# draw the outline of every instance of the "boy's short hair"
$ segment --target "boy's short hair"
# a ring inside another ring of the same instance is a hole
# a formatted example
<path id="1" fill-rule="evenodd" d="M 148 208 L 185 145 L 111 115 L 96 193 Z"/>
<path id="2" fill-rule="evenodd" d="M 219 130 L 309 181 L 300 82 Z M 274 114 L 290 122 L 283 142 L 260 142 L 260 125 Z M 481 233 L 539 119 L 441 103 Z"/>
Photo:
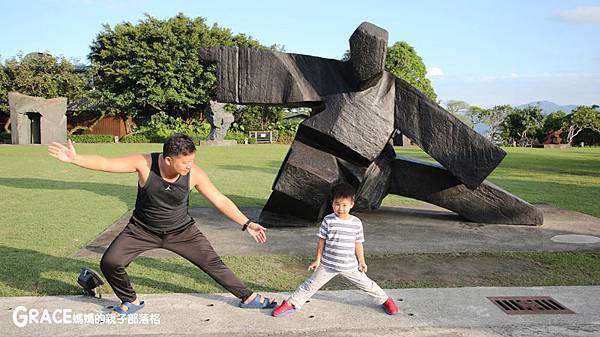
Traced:
<path id="1" fill-rule="evenodd" d="M 192 138 L 184 134 L 180 133 L 176 133 L 169 137 L 165 142 L 163 146 L 163 157 L 175 157 L 181 155 L 187 156 L 196 152 L 196 148 L 194 142 Z"/>
<path id="2" fill-rule="evenodd" d="M 353 200 L 351 201 L 354 201 L 355 193 L 354 187 L 348 183 L 342 182 L 343 183 L 338 183 L 334 185 L 331 191 L 332 195 L 332 201 L 338 199 L 345 198 L 349 198 Z"/>

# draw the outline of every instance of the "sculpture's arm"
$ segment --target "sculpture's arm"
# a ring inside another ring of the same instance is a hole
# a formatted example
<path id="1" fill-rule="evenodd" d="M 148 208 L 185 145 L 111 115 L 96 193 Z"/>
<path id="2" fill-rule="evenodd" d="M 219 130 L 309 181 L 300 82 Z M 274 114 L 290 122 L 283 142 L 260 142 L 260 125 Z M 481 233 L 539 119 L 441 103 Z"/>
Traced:
<path id="1" fill-rule="evenodd" d="M 443 166 L 458 179 L 471 189 L 476 189 L 499 164 L 506 154 L 503 150 L 459 120 L 402 79 L 396 78 L 395 87 L 396 94 L 395 113 L 395 128 L 399 130 Z"/>
<path id="2" fill-rule="evenodd" d="M 346 64 L 340 61 L 304 55 L 284 53 L 268 50 L 219 46 L 200 49 L 200 56 L 202 60 L 217 63 L 217 100 L 221 102 L 247 104 L 282 104 L 292 106 L 312 105 L 321 101 L 323 96 L 337 93 L 350 91 L 345 75 Z"/>

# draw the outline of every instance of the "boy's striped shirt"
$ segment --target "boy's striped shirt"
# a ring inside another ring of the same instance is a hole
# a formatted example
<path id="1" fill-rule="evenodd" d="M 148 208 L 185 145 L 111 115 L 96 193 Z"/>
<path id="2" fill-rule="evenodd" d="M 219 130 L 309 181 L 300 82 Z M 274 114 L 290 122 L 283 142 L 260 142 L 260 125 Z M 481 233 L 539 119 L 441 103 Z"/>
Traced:
<path id="1" fill-rule="evenodd" d="M 355 251 L 355 242 L 364 242 L 363 226 L 361 220 L 356 217 L 351 215 L 349 219 L 345 220 L 340 219 L 333 213 L 326 216 L 323 220 L 321 224 L 318 237 L 325 239 L 325 248 L 321 260 L 321 264 L 337 271 L 350 270 L 358 267 Z"/>

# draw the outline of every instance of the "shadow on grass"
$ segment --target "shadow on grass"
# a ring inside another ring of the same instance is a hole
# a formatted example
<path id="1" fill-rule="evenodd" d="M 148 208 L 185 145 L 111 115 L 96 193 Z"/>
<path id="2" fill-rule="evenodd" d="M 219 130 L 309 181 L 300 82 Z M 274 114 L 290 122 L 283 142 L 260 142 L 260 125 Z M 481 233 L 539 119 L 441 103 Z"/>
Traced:
<path id="1" fill-rule="evenodd" d="M 523 170 L 551 174 L 566 174 L 582 176 L 596 177 L 600 177 L 599 168 L 600 170 L 600 160 L 593 155 L 588 156 L 584 153 L 578 154 L 573 153 L 572 156 L 567 158 L 554 156 L 551 154 L 547 156 L 538 155 L 533 157 L 530 153 L 510 153 L 500 165 L 498 169 L 509 170 L 515 170 L 519 171 Z"/>
<path id="2" fill-rule="evenodd" d="M 0 178 L 0 185 L 14 188 L 25 189 L 69 190 L 79 190 L 91 192 L 103 196 L 113 196 L 118 198 L 123 202 L 127 204 L 130 208 L 134 206 L 137 191 L 137 187 L 116 184 L 88 182 L 72 182 L 57 180 L 51 180 L 35 178 Z"/>
<path id="3" fill-rule="evenodd" d="M 262 198 L 255 198 L 237 195 L 231 194 L 226 194 L 226 196 L 230 199 L 239 207 L 258 207 L 262 208 L 266 204 L 267 200 Z M 211 207 L 213 206 L 207 200 L 202 197 L 202 201 L 206 201 L 205 205 Z"/>
<path id="4" fill-rule="evenodd" d="M 544 174 L 565 174 L 592 177 L 600 177 L 600 158 L 596 152 L 549 151 L 546 149 L 503 148 L 508 154 L 496 169 L 508 172 L 516 172 L 525 171 L 536 172 Z M 419 149 L 415 149 L 395 147 L 396 153 L 403 156 L 421 159 L 431 159 L 426 153 Z"/>
<path id="5" fill-rule="evenodd" d="M 592 186 L 585 186 L 580 184 L 574 183 L 539 181 L 524 181 L 499 177 L 490 178 L 492 182 L 514 194 L 531 202 L 538 202 L 543 201 L 564 208 L 586 213 L 595 216 L 600 216 L 596 206 L 597 202 L 600 198 L 600 185 Z"/>
<path id="6" fill-rule="evenodd" d="M 524 181 L 499 177 L 495 177 L 489 180 L 513 194 L 532 203 L 547 203 L 557 207 L 587 214 L 596 217 L 600 217 L 600 210 L 597 206 L 597 200 L 600 200 L 600 185 L 590 186 L 586 186 L 575 183 L 563 183 L 543 181 Z"/>
<path id="7" fill-rule="evenodd" d="M 255 171 L 275 175 L 277 174 L 281 165 L 284 161 L 269 161 L 264 163 L 264 166 L 237 165 L 218 165 L 218 169 L 237 171 L 244 172 L 251 171 Z"/>
<path id="8" fill-rule="evenodd" d="M 94 193 L 100 196 L 112 196 L 117 198 L 131 208 L 135 205 L 137 190 L 137 186 L 130 186 L 106 183 L 84 182 L 71 182 L 56 180 L 51 180 L 35 178 L 0 178 L 0 185 L 6 186 L 11 188 L 30 189 L 63 190 L 61 191 L 72 190 L 80 190 Z M 226 195 L 232 200 L 240 206 L 263 206 L 267 200 L 260 198 L 252 198 L 236 195 Z M 197 196 L 201 197 L 200 202 L 195 201 L 193 206 L 207 206 L 211 204 L 198 193 Z M 196 194 L 192 190 L 191 195 Z"/>
<path id="9" fill-rule="evenodd" d="M 0 245 L 0 283 L 6 287 L 20 290 L 26 294 L 19 293 L 18 295 L 35 296 L 66 295 L 73 295 L 82 294 L 82 290 L 77 283 L 77 278 L 82 267 L 90 267 L 100 272 L 99 264 L 100 258 L 93 262 L 88 260 L 54 256 L 27 249 L 22 249 Z M 166 260 L 140 257 L 133 261 L 132 268 L 127 268 L 134 288 L 142 287 L 160 290 L 161 293 L 195 293 L 203 291 L 164 281 L 163 273 L 168 272 L 192 278 L 199 288 L 217 288 L 219 292 L 228 292 L 199 269 L 191 264 L 182 265 Z M 152 276 L 139 276 L 139 272 L 135 272 L 136 264 L 145 269 L 154 269 L 159 272 Z M 281 289 L 271 288 L 249 282 L 245 282 L 248 287 L 262 291 L 281 291 Z M 102 288 L 102 293 L 113 293 L 107 283 Z M 67 273 L 71 275 L 67 279 L 62 275 L 48 276 L 55 273 Z M 5 293 L 0 296 L 14 296 L 10 293 Z"/>
<path id="10" fill-rule="evenodd" d="M 191 264 L 182 265 L 170 262 L 164 259 L 142 257 L 135 260 L 136 263 L 145 267 L 165 272 L 169 272 L 175 274 L 191 278 L 200 282 L 209 283 L 223 290 L 219 292 L 228 292 L 223 288 L 222 288 L 206 274 L 198 268 L 190 263 Z M 251 282 L 242 279 L 245 285 L 251 289 L 256 290 L 272 292 L 278 292 L 283 290 L 281 289 Z M 197 290 L 192 290 L 190 291 L 176 291 L 179 292 L 197 292 Z M 238 275 L 240 279 L 242 278 Z"/>

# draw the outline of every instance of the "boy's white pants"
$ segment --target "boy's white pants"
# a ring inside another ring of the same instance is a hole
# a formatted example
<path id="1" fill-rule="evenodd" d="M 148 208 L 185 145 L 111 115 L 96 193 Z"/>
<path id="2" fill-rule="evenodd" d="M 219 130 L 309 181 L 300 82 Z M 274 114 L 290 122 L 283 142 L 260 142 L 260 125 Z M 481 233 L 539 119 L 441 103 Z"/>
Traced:
<path id="1" fill-rule="evenodd" d="M 331 279 L 339 274 L 351 282 L 360 289 L 364 291 L 378 304 L 383 304 L 388 298 L 385 292 L 373 281 L 364 273 L 359 271 L 357 268 L 346 271 L 336 271 L 330 268 L 321 265 L 317 269 L 304 283 L 300 285 L 292 295 L 288 298 L 287 302 L 293 305 L 296 309 L 300 309 L 305 302 L 309 299 L 324 285 Z"/>

